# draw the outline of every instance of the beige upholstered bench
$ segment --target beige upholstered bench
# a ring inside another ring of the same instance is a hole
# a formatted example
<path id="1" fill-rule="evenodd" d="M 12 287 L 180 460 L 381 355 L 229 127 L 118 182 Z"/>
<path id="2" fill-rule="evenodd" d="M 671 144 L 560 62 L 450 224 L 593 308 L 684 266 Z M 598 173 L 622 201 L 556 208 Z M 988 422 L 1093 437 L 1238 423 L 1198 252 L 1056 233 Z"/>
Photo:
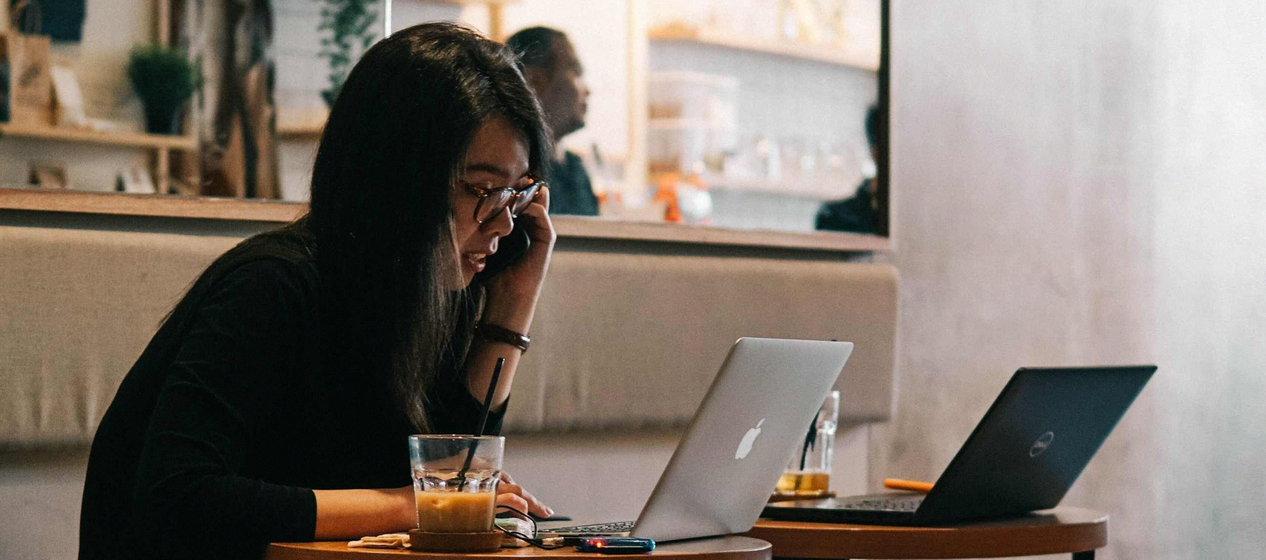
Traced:
<path id="1" fill-rule="evenodd" d="M 851 340 L 857 348 L 840 381 L 844 421 L 884 420 L 890 411 L 897 297 L 895 270 L 886 265 L 843 262 L 838 259 L 792 258 L 697 247 L 685 252 L 661 243 L 652 250 L 594 250 L 593 244 L 562 238 L 532 332 L 533 344 L 519 371 L 506 431 L 528 432 L 678 426 L 689 419 L 732 341 L 741 335 Z M 0 446 L 88 442 L 118 384 L 160 322 L 198 273 L 213 259 L 242 239 L 242 223 L 234 230 L 201 222 L 185 231 L 179 220 L 149 221 L 144 218 L 111 218 L 128 227 L 100 227 L 57 215 L 25 214 L 20 220 L 0 219 Z"/>

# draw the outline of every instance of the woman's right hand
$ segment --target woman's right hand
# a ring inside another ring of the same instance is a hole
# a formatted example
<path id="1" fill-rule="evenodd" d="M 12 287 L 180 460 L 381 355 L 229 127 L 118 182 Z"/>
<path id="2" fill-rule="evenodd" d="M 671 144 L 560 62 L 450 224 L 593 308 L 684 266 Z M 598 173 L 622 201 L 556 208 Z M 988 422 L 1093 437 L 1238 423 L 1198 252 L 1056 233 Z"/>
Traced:
<path id="1" fill-rule="evenodd" d="M 554 514 L 553 510 L 542 503 L 530 493 L 515 483 L 508 473 L 502 472 L 500 481 L 497 486 L 496 506 L 507 506 L 540 518 L 550 517 Z"/>
<path id="2" fill-rule="evenodd" d="M 510 266 L 492 279 L 488 291 L 488 299 L 484 313 L 484 320 L 511 330 L 522 333 L 528 333 L 534 312 L 549 265 L 557 236 L 548 212 L 550 192 L 547 187 L 540 190 L 531 204 L 516 219 L 516 227 L 525 228 L 530 240 L 529 249 L 520 261 Z"/>

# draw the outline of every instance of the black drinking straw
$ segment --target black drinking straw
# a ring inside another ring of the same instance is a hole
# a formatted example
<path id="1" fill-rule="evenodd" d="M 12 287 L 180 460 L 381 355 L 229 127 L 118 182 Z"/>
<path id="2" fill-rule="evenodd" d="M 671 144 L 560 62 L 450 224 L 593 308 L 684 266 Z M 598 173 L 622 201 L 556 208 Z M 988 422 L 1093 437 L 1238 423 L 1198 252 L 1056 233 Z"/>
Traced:
<path id="1" fill-rule="evenodd" d="M 817 423 L 821 413 L 820 409 L 815 415 L 814 419 L 809 427 L 807 434 L 803 443 L 799 464 L 802 474 L 806 466 L 807 455 L 810 450 L 815 448 L 817 431 Z M 802 484 L 806 482 L 803 476 L 796 476 L 794 490 L 799 490 Z"/>
<path id="2" fill-rule="evenodd" d="M 491 410 L 492 402 L 505 361 L 505 357 L 499 357 L 495 364 L 491 380 L 482 407 L 479 423 L 473 435 L 477 438 L 483 436 Z M 459 490 L 464 488 L 466 481 L 466 473 L 470 467 L 478 445 L 478 440 L 472 440 L 462 468 L 458 474 L 459 482 Z"/>
<path id="3" fill-rule="evenodd" d="M 490 383 L 484 400 L 480 418 L 480 422 L 474 434 L 477 437 L 482 437 L 486 428 L 487 422 L 490 415 L 492 402 L 505 361 L 505 357 L 499 357 L 495 364 Z"/>
<path id="4" fill-rule="evenodd" d="M 802 472 L 806 468 L 807 453 L 811 450 L 815 448 L 817 431 L 817 423 L 821 413 L 820 409 L 815 415 L 814 419 L 809 427 L 805 438 L 800 460 L 800 468 Z"/>

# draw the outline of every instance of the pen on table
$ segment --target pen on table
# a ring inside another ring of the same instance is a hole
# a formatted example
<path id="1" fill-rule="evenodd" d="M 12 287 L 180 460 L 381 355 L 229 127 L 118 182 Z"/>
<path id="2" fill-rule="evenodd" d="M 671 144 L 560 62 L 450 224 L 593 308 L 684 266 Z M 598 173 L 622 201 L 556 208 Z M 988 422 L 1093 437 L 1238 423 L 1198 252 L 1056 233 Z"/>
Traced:
<path id="1" fill-rule="evenodd" d="M 932 482 L 919 481 L 891 478 L 885 478 L 883 482 L 884 487 L 891 489 L 912 491 L 925 493 L 930 492 L 933 486 Z"/>

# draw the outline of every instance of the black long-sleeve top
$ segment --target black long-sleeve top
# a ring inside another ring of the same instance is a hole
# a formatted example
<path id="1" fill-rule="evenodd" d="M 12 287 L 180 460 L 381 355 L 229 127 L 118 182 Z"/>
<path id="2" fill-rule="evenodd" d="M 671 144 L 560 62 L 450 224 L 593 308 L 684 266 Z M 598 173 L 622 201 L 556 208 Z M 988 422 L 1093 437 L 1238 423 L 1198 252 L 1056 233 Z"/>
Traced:
<path id="1" fill-rule="evenodd" d="M 263 234 L 222 256 L 187 293 L 124 379 L 95 436 L 91 449 L 81 515 L 79 559 L 259 558 L 268 542 L 305 541 L 314 537 L 316 510 L 313 489 L 392 488 L 410 484 L 407 438 L 415 429 L 378 377 L 351 364 L 329 359 L 317 323 L 320 282 L 311 249 L 295 236 Z M 460 376 L 448 376 L 428 396 L 433 433 L 468 433 L 477 423 L 480 406 Z M 500 429 L 501 413 L 490 418 L 491 434 Z"/>

